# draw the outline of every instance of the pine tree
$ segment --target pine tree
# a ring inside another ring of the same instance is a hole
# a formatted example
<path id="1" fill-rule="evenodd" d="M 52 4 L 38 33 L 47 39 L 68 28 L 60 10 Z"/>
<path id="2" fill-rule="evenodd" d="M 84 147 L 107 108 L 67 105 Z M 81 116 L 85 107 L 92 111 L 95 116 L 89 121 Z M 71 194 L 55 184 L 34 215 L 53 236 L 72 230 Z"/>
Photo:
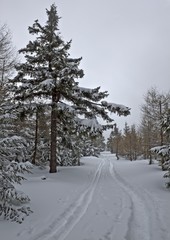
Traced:
<path id="1" fill-rule="evenodd" d="M 3 97 L 3 101 L 0 101 L 0 125 L 1 129 L 0 134 L 0 216 L 3 216 L 5 219 L 15 221 L 21 223 L 24 219 L 31 211 L 29 207 L 23 204 L 29 202 L 30 198 L 21 191 L 17 191 L 15 183 L 20 183 L 25 178 L 21 175 L 26 171 L 28 172 L 31 167 L 30 163 L 26 161 L 28 157 L 28 143 L 26 139 L 20 134 L 21 126 L 20 121 L 18 117 L 18 113 L 12 103 L 9 99 L 8 95 L 4 94 Z"/>
<path id="2" fill-rule="evenodd" d="M 24 220 L 25 216 L 27 216 L 32 212 L 30 208 L 24 204 L 29 202 L 30 201 L 29 197 L 22 192 L 17 190 L 15 187 L 15 183 L 16 183 L 20 184 L 22 180 L 26 179 L 21 175 L 25 172 L 29 172 L 32 167 L 30 163 L 28 162 L 23 163 L 19 163 L 15 161 L 9 162 L 11 161 L 2 161 L 1 159 L 0 164 L 0 216 L 3 216 L 5 219 L 13 221 L 20 223 Z"/>
<path id="3" fill-rule="evenodd" d="M 83 144 L 81 147 L 82 150 L 81 151 L 83 156 L 94 156 L 99 157 L 101 151 L 104 144 L 103 141 L 102 134 L 104 126 L 100 125 L 96 118 L 92 118 L 94 119 L 84 119 L 80 120 L 80 123 L 81 131 L 78 132 L 81 132 L 80 141 L 84 143 Z"/>
<path id="4" fill-rule="evenodd" d="M 92 118 L 97 115 L 101 117 L 108 122 L 112 122 L 112 119 L 108 115 L 107 110 L 117 113 L 120 115 L 127 115 L 130 113 L 128 108 L 122 105 L 112 104 L 102 100 L 109 95 L 107 92 L 100 92 L 100 87 L 92 89 L 83 88 L 79 87 L 76 79 L 82 78 L 84 74 L 82 69 L 78 69 L 82 58 L 72 59 L 68 52 L 71 46 L 71 41 L 65 43 L 60 34 L 58 26 L 59 18 L 56 7 L 54 4 L 50 6 L 50 10 L 46 10 L 47 16 L 47 22 L 43 27 L 37 19 L 34 23 L 33 26 L 28 28 L 30 33 L 36 36 L 35 40 L 29 42 L 26 47 L 20 50 L 19 52 L 25 55 L 26 62 L 18 65 L 16 69 L 18 73 L 11 83 L 11 92 L 13 90 L 15 97 L 16 103 L 22 102 L 22 106 L 30 108 L 29 105 L 36 104 L 39 102 L 45 106 L 51 106 L 51 118 L 50 123 L 51 127 L 50 146 L 50 172 L 57 172 L 57 130 L 61 124 L 58 113 L 62 107 L 65 117 L 69 111 L 75 112 L 74 115 L 78 114 L 82 115 L 86 118 Z"/>
<path id="5" fill-rule="evenodd" d="M 164 145 L 154 147 L 150 149 L 151 152 L 156 154 L 161 157 L 161 164 L 162 170 L 167 171 L 164 175 L 165 178 L 168 178 L 168 182 L 167 180 L 166 185 L 169 189 L 170 185 L 170 110 L 168 109 L 162 121 L 161 125 L 163 130 L 166 135 L 166 144 Z"/>

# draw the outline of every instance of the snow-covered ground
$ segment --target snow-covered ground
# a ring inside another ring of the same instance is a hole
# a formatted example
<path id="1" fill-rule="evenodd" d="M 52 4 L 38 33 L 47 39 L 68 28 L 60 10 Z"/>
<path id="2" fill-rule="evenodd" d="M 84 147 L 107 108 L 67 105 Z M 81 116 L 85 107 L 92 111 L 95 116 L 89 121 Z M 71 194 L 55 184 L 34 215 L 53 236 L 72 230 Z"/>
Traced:
<path id="1" fill-rule="evenodd" d="M 59 168 L 58 174 L 49 174 L 47 170 L 34 169 L 32 174 L 27 176 L 27 181 L 17 188 L 24 189 L 25 193 L 29 195 L 31 199 L 30 205 L 34 213 L 27 217 L 22 224 L 12 223 L 1 219 L 0 224 L 0 239 L 3 240 L 170 240 L 170 190 L 165 188 L 165 181 L 162 177 L 164 173 L 161 171 L 156 162 L 152 165 L 148 165 L 148 161 L 144 160 L 131 162 L 127 160 L 116 160 L 115 156 L 104 151 L 99 158 L 91 157 L 82 158 L 82 165 L 79 167 L 67 167 Z M 46 180 L 42 180 L 45 176 Z"/>

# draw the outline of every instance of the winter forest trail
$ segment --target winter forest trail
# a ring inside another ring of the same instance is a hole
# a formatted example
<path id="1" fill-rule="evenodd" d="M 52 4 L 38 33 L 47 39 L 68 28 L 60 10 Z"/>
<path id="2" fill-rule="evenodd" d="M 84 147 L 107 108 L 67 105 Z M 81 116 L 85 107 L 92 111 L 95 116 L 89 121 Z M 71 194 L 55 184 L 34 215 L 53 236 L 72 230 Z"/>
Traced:
<path id="1" fill-rule="evenodd" d="M 130 174 L 127 178 L 128 171 L 132 176 L 132 171 L 129 169 L 126 170 L 126 175 L 124 176 L 121 171 L 121 160 L 117 161 L 114 155 L 105 152 L 98 158 L 85 158 L 81 161 L 85 162 L 81 167 L 65 169 L 56 175 L 58 179 L 54 183 L 58 189 L 54 195 L 54 190 L 48 193 L 47 199 L 44 200 L 45 205 L 53 194 L 55 206 L 51 206 L 51 209 L 46 212 L 40 208 L 41 215 L 35 219 L 27 219 L 23 229 L 18 231 L 16 239 L 21 240 L 170 240 L 170 235 L 168 228 L 168 224 L 166 224 L 161 207 L 160 199 L 155 198 L 147 189 L 145 185 L 139 184 L 139 181 L 130 181 Z M 49 188 L 51 180 L 49 173 L 47 182 L 43 182 L 43 190 L 46 186 Z M 30 180 L 36 184 L 35 179 Z M 69 176 L 68 173 L 72 172 Z"/>
<path id="2" fill-rule="evenodd" d="M 128 228 L 124 239 L 131 240 L 140 239 L 147 240 L 158 239 L 162 240 L 165 239 L 169 239 L 168 234 L 164 226 L 163 219 L 161 219 L 160 214 L 156 205 L 156 202 L 149 192 L 148 192 L 144 189 L 137 186 L 131 186 L 123 177 L 119 175 L 112 161 L 110 161 L 110 172 L 115 181 L 121 189 L 125 191 L 130 201 L 130 214 L 129 218 L 127 222 Z"/>

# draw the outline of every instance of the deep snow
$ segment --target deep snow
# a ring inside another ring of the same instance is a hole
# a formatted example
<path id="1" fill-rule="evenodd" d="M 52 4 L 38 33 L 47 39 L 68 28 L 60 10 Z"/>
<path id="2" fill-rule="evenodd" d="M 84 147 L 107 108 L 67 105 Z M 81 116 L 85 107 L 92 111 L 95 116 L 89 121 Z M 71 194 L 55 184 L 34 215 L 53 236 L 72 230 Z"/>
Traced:
<path id="1" fill-rule="evenodd" d="M 161 171 L 156 162 L 152 165 L 148 165 L 148 161 L 145 160 L 131 161 L 121 159 L 117 161 L 115 156 L 107 152 L 103 152 L 99 158 L 91 157 L 85 157 L 81 159 L 82 165 L 79 167 L 63 167 L 55 174 L 49 174 L 48 169 L 42 170 L 38 168 L 33 168 L 33 174 L 25 176 L 29 179 L 21 185 L 16 187 L 26 192 L 31 199 L 30 207 L 35 212 L 28 217 L 22 224 L 13 223 L 0 219 L 0 239 L 3 240 L 170 240 L 170 190 L 165 188 L 165 181 L 162 177 L 164 173 Z M 44 176 L 47 179 L 43 180 Z"/>

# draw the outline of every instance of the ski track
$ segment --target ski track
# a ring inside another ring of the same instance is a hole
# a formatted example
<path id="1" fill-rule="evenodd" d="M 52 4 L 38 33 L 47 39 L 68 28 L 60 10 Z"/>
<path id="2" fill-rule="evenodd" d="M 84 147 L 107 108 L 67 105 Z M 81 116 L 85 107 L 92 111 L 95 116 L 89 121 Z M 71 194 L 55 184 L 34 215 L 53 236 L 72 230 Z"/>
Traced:
<path id="1" fill-rule="evenodd" d="M 107 186 L 107 180 L 105 181 L 102 177 L 103 174 L 109 181 L 110 176 L 114 183 L 110 185 L 112 189 L 119 188 L 120 199 L 118 212 L 112 216 L 109 228 L 104 232 L 99 240 L 161 240 L 165 240 L 169 239 L 169 234 L 164 225 L 163 217 L 161 215 L 160 206 L 157 200 L 147 191 L 143 188 L 132 187 L 118 172 L 114 163 L 115 160 L 114 155 L 110 155 L 102 153 L 100 157 L 101 162 L 100 162 L 96 171 L 95 172 L 91 182 L 85 191 L 79 196 L 77 200 L 69 205 L 60 216 L 52 220 L 50 224 L 42 231 L 34 235 L 35 226 L 31 231 L 29 240 L 65 240 L 87 212 L 90 205 L 95 200 L 94 195 L 95 190 L 98 190 L 103 197 L 102 188 Z M 97 188 L 99 185 L 99 180 L 101 189 Z"/>
<path id="2" fill-rule="evenodd" d="M 123 177 L 119 175 L 115 168 L 114 164 L 110 159 L 110 172 L 114 180 L 116 180 L 119 186 L 126 192 L 130 199 L 131 203 L 131 215 L 127 224 L 128 224 L 128 230 L 125 237 L 126 240 L 137 240 L 135 239 L 144 240 L 167 240 L 168 238 L 168 232 L 167 232 L 161 215 L 159 209 L 157 202 L 154 199 L 150 193 L 143 189 L 135 189 L 131 186 L 126 181 Z M 154 223 L 153 221 L 154 218 Z"/>
<path id="3" fill-rule="evenodd" d="M 115 188 L 119 188 L 119 192 L 117 193 L 117 190 L 115 193 L 120 195 L 119 196 L 119 205 L 117 205 L 118 209 L 117 213 L 112 213 L 112 211 L 110 208 L 110 217 L 111 215 L 110 225 L 108 229 L 107 228 L 107 226 L 105 226 L 106 232 L 103 232 L 102 236 L 97 240 L 125 240 L 126 234 L 128 227 L 127 223 L 129 218 L 131 214 L 131 200 L 129 196 L 127 194 L 124 189 L 120 188 L 119 184 L 117 180 L 113 175 L 112 170 L 110 164 L 110 158 L 108 161 L 108 155 L 106 156 L 103 154 L 101 154 L 101 158 L 105 161 L 105 175 L 107 176 L 108 182 L 111 177 L 112 184 L 110 187 L 110 191 L 115 191 Z M 104 184 L 103 188 L 107 188 L 107 180 L 102 182 Z M 118 203 L 114 201 L 115 200 L 110 198 L 110 201 L 113 202 L 112 204 Z M 111 159 L 113 160 L 113 155 L 111 155 Z M 101 191 L 102 193 L 102 188 Z"/>
<path id="4" fill-rule="evenodd" d="M 169 239 L 169 232 L 168 232 L 166 227 L 165 226 L 165 220 L 161 214 L 161 210 L 158 201 L 154 199 L 154 198 L 148 191 L 144 190 L 143 191 L 141 197 L 145 203 L 147 207 L 149 213 L 150 212 L 152 213 L 150 214 L 149 215 L 150 219 L 149 219 L 152 231 L 151 236 L 152 239 L 158 239 L 165 240 Z M 154 218 L 154 222 L 153 220 Z"/>
<path id="5" fill-rule="evenodd" d="M 134 240 L 138 239 L 143 240 L 151 240 L 151 237 L 149 225 L 149 220 L 147 212 L 145 207 L 141 199 L 140 198 L 131 188 L 124 180 L 116 171 L 113 163 L 110 159 L 110 173 L 114 180 L 115 181 L 116 181 L 118 185 L 126 194 L 127 195 L 130 202 L 129 211 L 130 209 L 130 214 L 129 218 L 127 222 L 127 231 L 124 237 L 124 239 L 129 240 Z"/>
<path id="6" fill-rule="evenodd" d="M 93 198 L 93 195 L 101 175 L 102 169 L 105 163 L 106 162 L 102 159 L 95 173 L 91 183 L 87 189 L 81 194 L 76 202 L 68 206 L 68 207 L 62 215 L 61 215 L 56 219 L 44 230 L 35 236 L 30 239 L 35 240 L 64 240 L 76 225 L 84 215 L 86 212 Z"/>

